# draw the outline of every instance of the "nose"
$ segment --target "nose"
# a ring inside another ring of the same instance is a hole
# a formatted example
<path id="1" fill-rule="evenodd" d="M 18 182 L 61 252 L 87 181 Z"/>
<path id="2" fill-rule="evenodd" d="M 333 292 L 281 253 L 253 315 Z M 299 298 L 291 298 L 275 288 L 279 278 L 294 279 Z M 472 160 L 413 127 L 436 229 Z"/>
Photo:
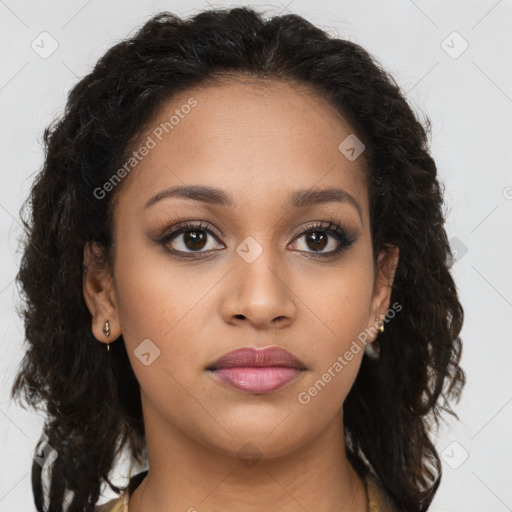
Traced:
<path id="1" fill-rule="evenodd" d="M 228 293 L 222 305 L 222 315 L 225 322 L 232 324 L 247 323 L 258 329 L 275 328 L 282 328 L 291 324 L 297 316 L 296 297 L 290 285 L 290 276 L 282 265 L 273 257 L 270 248 L 263 250 L 257 258 L 250 262 L 237 254 L 235 258 L 234 267 L 230 274 L 230 283 Z"/>

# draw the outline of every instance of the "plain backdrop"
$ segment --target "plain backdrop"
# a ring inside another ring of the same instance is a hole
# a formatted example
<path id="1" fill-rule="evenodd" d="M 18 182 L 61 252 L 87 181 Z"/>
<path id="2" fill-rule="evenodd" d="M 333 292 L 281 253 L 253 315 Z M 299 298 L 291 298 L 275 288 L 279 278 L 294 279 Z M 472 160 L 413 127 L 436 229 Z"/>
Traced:
<path id="1" fill-rule="evenodd" d="M 31 455 L 44 423 L 41 413 L 26 411 L 10 401 L 9 390 L 23 352 L 23 324 L 14 310 L 19 297 L 14 281 L 20 257 L 18 238 L 22 232 L 19 217 L 20 207 L 43 160 L 42 131 L 63 110 L 69 89 L 90 70 L 99 57 L 121 38 L 126 37 L 158 11 L 169 10 L 186 17 L 204 8 L 249 5 L 268 10 L 269 14 L 297 13 L 332 33 L 361 44 L 392 73 L 415 110 L 432 121 L 432 151 L 445 187 L 445 201 L 449 214 L 446 229 L 458 256 L 453 272 L 465 311 L 465 323 L 461 334 L 464 344 L 462 365 L 469 378 L 461 402 L 454 407 L 461 421 L 447 417 L 447 423 L 436 439 L 436 445 L 443 458 L 443 480 L 430 511 L 439 512 L 504 512 L 512 510 L 512 437 L 512 340 L 510 320 L 512 311 L 512 66 L 512 4 L 511 0 L 451 1 L 312 1 L 290 0 L 276 4 L 131 0 L 113 1 L 86 0 L 31 2 L 24 0 L 0 0 L 0 162 L 0 253 L 0 512 L 26 512 L 34 510 L 30 481 Z M 126 484 L 127 466 L 123 461 L 116 470 L 117 484 Z M 104 501 L 116 495 L 106 489 Z"/>

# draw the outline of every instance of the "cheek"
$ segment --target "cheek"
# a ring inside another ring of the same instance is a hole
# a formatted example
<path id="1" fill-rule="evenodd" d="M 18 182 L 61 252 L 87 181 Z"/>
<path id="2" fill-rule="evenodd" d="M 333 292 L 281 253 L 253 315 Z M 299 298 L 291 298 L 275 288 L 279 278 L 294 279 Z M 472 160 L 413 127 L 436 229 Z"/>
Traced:
<path id="1" fill-rule="evenodd" d="M 364 258 L 355 257 L 340 267 L 339 271 L 332 272 L 327 279 L 322 279 L 323 284 L 313 295 L 310 291 L 307 303 L 315 324 L 319 330 L 318 343 L 319 354 L 323 354 L 323 359 L 332 357 L 347 349 L 360 333 L 366 328 L 371 309 L 373 277 L 371 264 L 364 264 Z"/>
<path id="2" fill-rule="evenodd" d="M 313 370 L 307 382 L 307 386 L 312 386 L 319 382 L 310 394 L 307 389 L 301 389 L 308 394 L 312 402 L 322 402 L 325 406 L 329 401 L 334 405 L 339 406 L 348 393 L 357 375 L 364 352 L 365 331 L 371 311 L 371 296 L 373 280 L 370 263 L 365 263 L 365 257 L 356 258 L 341 266 L 338 272 L 333 272 L 329 279 L 325 279 L 324 285 L 313 294 L 309 293 L 307 302 L 309 311 L 306 315 L 311 320 L 306 323 L 308 331 L 306 338 L 311 341 L 308 350 L 315 355 L 312 366 Z M 322 398 L 312 398 L 318 396 L 322 394 Z M 329 391 L 322 391 L 327 387 Z"/>
<path id="3" fill-rule="evenodd" d="M 196 267 L 189 263 L 177 263 L 168 258 L 158 249 L 149 249 L 142 243 L 130 243 L 127 235 L 119 247 L 119 256 L 116 262 L 116 301 L 125 345 L 135 373 L 140 381 L 152 377 L 145 369 L 152 367 L 141 364 L 139 357 L 142 351 L 151 353 L 149 359 L 155 357 L 155 365 L 160 367 L 160 373 L 164 368 L 183 381 L 188 373 L 202 367 L 203 361 L 198 355 L 196 340 L 201 338 L 198 333 L 198 319 L 213 314 L 208 310 L 211 306 L 205 294 L 218 283 L 224 272 L 220 271 L 201 272 L 200 279 Z"/>
<path id="4" fill-rule="evenodd" d="M 317 338 L 308 336 L 315 341 L 310 349 L 310 354 L 317 354 L 311 367 L 312 370 L 298 390 L 296 398 L 299 407 L 305 407 L 303 412 L 310 418 L 335 414 L 343 404 L 357 376 L 364 353 L 364 343 L 358 338 L 364 331 L 367 317 L 365 304 L 361 304 L 359 311 L 352 302 L 350 308 L 344 300 L 337 303 L 340 307 L 338 316 L 333 315 L 326 319 L 329 325 L 329 330 L 323 329 L 327 334 Z"/>
<path id="5" fill-rule="evenodd" d="M 133 343 L 138 339 L 149 338 L 162 339 L 185 314 L 190 307 L 189 303 L 195 296 L 193 290 L 194 282 L 182 266 L 173 264 L 170 259 L 166 258 L 161 247 L 155 246 L 141 235 L 136 236 L 126 231 L 120 239 L 116 261 L 116 296 L 121 326 Z"/>

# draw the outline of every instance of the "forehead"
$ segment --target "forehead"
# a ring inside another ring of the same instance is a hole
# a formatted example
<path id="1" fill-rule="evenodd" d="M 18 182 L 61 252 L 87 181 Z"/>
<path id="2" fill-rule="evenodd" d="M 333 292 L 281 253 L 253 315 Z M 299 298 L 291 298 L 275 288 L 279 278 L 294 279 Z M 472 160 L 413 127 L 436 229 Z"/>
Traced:
<path id="1" fill-rule="evenodd" d="M 151 122 L 145 127 L 133 149 L 135 151 L 145 145 L 151 148 L 131 173 L 121 196 L 126 196 L 132 206 L 142 208 L 148 198 L 164 188 L 176 185 L 206 185 L 230 190 L 236 207 L 245 204 L 256 194 L 267 201 L 286 198 L 291 190 L 335 186 L 342 187 L 358 199 L 363 211 L 367 211 L 366 173 L 362 158 L 351 161 L 340 151 L 339 146 L 347 137 L 353 136 L 354 130 L 335 108 L 326 100 L 307 87 L 290 82 L 271 80 L 246 81 L 225 80 L 207 86 L 192 88 L 165 102 Z M 283 191 L 283 198 L 279 198 L 279 191 Z"/>

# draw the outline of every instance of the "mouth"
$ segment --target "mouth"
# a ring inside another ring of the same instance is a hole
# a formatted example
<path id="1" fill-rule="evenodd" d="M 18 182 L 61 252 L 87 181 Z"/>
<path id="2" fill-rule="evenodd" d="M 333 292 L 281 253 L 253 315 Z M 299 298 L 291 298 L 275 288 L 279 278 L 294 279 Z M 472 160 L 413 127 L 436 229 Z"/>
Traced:
<path id="1" fill-rule="evenodd" d="M 207 366 L 206 370 L 224 384 L 235 389 L 251 393 L 259 394 L 266 393 L 280 389 L 289 383 L 297 379 L 307 368 L 300 360 L 288 352 L 277 347 L 256 348 L 248 347 L 227 353 L 219 359 Z"/>

